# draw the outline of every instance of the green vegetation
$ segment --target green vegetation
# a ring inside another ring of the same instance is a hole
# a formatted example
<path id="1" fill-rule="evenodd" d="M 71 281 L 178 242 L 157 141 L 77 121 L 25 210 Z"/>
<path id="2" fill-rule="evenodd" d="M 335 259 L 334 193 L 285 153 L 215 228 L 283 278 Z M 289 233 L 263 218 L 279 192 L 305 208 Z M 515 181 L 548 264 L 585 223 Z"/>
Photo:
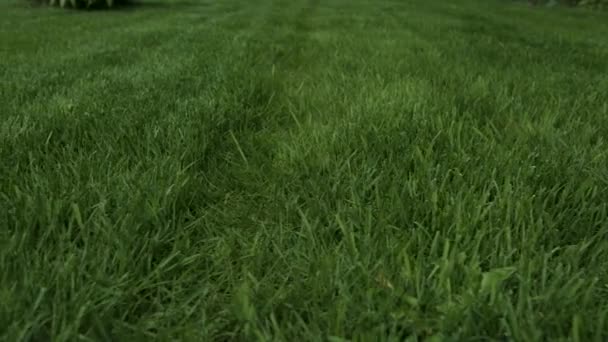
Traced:
<path id="1" fill-rule="evenodd" d="M 575 6 L 592 8 L 597 9 L 603 9 L 608 8 L 608 0 L 526 0 L 530 3 L 534 5 L 546 5 L 551 6 L 558 5 Z"/>
<path id="2" fill-rule="evenodd" d="M 608 341 L 608 69 L 608 17 L 602 12 L 533 8 L 518 2 L 467 0 L 452 2 L 424 0 L 251 0 L 146 2 L 124 11 L 79 12 L 32 8 L 14 0 L 0 2 L 0 339 L 9 341 L 248 340 L 311 341 L 433 339 L 439 340 Z"/>

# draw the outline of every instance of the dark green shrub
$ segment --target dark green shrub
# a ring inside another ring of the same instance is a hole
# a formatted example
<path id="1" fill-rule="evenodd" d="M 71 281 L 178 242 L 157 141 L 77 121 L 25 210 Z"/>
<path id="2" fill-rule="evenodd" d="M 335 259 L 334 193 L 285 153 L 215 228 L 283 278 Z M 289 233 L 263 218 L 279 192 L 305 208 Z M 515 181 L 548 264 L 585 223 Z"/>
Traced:
<path id="1" fill-rule="evenodd" d="M 608 9 L 608 0 L 581 0 L 577 2 L 579 6 L 584 6 L 597 8 L 604 9 Z"/>

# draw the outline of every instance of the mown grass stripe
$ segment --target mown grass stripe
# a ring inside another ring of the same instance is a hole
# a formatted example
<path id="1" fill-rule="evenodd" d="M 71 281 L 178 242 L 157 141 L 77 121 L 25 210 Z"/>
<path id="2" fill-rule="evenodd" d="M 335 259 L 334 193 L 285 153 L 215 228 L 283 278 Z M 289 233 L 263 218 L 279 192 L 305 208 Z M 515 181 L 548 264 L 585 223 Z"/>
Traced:
<path id="1" fill-rule="evenodd" d="M 21 7 L 14 0 L 0 4 L 0 36 L 9 44 L 0 53 L 2 80 L 0 100 L 0 235 L 0 337 L 7 339 L 150 339 L 207 340 L 221 339 L 300 340 L 348 339 L 401 340 L 406 338 L 463 339 L 603 339 L 605 331 L 608 189 L 608 162 L 603 139 L 607 126 L 601 59 L 607 55 L 602 35 L 608 28 L 603 14 L 523 7 L 511 2 L 468 0 L 453 4 L 437 1 L 391 1 L 229 0 L 218 3 L 171 0 L 165 5 L 149 3 L 125 11 L 80 13 Z M 72 39 L 32 24 L 58 28 L 61 23 L 73 23 L 65 32 L 82 33 Z M 41 54 L 46 46 L 62 47 Z"/>

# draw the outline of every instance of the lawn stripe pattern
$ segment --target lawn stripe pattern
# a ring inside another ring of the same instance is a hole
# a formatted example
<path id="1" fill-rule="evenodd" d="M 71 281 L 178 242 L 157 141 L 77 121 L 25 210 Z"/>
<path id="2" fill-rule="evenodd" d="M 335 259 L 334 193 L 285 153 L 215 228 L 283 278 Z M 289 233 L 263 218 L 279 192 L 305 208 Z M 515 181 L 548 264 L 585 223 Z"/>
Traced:
<path id="1" fill-rule="evenodd" d="M 608 340 L 608 150 L 605 139 L 608 135 L 608 21 L 605 13 L 561 8 L 531 8 L 512 1 L 282 0 L 142 0 L 136 5 L 114 11 L 74 11 L 28 6 L 16 0 L 0 3 L 0 340 L 158 340 L 398 341 L 410 337 L 444 340 L 560 340 L 601 341 Z"/>

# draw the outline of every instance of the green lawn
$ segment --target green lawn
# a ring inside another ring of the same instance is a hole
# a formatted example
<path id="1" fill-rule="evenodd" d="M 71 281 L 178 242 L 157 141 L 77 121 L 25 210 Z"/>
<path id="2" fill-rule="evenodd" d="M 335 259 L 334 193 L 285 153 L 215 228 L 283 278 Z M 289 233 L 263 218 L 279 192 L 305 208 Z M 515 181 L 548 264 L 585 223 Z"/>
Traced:
<path id="1" fill-rule="evenodd" d="M 20 0 L 0 2 L 0 340 L 15 341 L 344 341 L 397 341 L 401 340 L 466 341 L 508 340 L 527 341 L 608 341 L 608 13 L 560 8 L 536 8 L 507 0 L 143 0 L 143 4 L 115 11 L 84 12 L 27 6 Z"/>

